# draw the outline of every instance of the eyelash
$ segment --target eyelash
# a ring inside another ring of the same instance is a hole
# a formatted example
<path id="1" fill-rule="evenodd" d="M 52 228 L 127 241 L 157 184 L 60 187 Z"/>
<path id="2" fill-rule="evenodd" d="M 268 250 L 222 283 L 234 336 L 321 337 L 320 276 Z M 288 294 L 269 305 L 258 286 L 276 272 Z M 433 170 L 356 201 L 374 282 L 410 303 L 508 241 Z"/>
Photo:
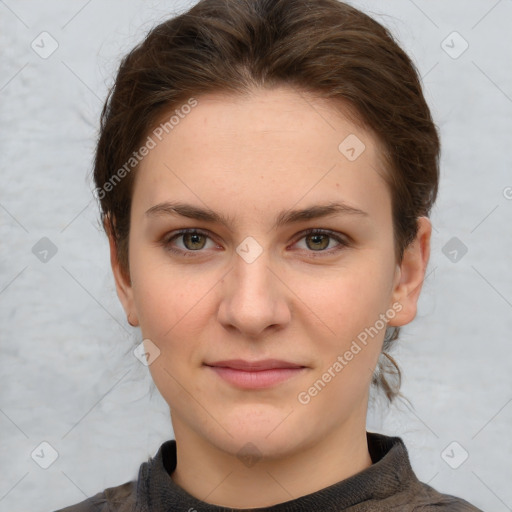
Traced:
<path id="1" fill-rule="evenodd" d="M 323 257 L 322 253 L 330 255 L 350 246 L 349 242 L 334 232 L 328 230 L 316 228 L 311 228 L 302 232 L 294 244 L 306 237 L 310 235 L 314 235 L 318 234 L 322 235 L 326 235 L 335 240 L 340 244 L 336 247 L 329 250 L 322 250 L 318 251 L 308 250 L 314 257 Z M 187 257 L 196 257 L 194 253 L 200 253 L 204 251 L 201 249 L 195 250 L 185 250 L 173 248 L 171 242 L 180 237 L 186 234 L 197 234 L 205 236 L 211 239 L 210 232 L 195 228 L 188 228 L 186 229 L 178 230 L 169 237 L 167 237 L 161 242 L 165 249 L 172 253 Z"/>

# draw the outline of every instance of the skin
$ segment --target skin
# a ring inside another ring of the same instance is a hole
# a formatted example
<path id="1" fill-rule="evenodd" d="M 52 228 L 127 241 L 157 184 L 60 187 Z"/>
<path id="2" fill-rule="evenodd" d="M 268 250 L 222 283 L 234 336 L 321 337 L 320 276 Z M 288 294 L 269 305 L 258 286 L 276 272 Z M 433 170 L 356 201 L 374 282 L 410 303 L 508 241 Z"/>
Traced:
<path id="1" fill-rule="evenodd" d="M 117 292 L 128 317 L 161 352 L 149 367 L 155 385 L 169 405 L 177 447 L 177 468 L 170 477 L 192 496 L 216 505 L 235 508 L 266 507 L 312 493 L 362 471 L 372 464 L 366 440 L 366 419 L 370 382 L 382 348 L 385 328 L 372 337 L 364 348 L 306 405 L 297 400 L 298 393 L 308 390 L 350 347 L 353 340 L 395 304 L 402 306 L 387 325 L 405 325 L 413 320 L 430 253 L 431 222 L 420 216 L 418 233 L 399 266 L 394 258 L 391 196 L 378 171 L 380 146 L 371 133 L 361 130 L 325 101 L 284 87 L 271 90 L 254 90 L 250 96 L 206 95 L 198 98 L 198 105 L 146 155 L 137 172 L 132 202 L 129 253 L 131 283 L 123 277 L 110 236 L 111 258 Z M 244 390 L 227 383 L 203 363 L 235 358 L 250 360 L 276 358 L 300 364 L 307 368 L 286 381 L 264 390 Z M 368 213 L 368 217 L 338 214 L 272 228 L 277 214 L 284 209 L 296 209 L 342 200 Z M 149 216 L 144 213 L 159 202 L 176 200 L 216 211 L 231 219 L 230 226 L 172 215 Z M 337 148 L 349 134 L 356 134 L 367 148 L 352 162 Z M 247 236 L 254 237 L 263 252 L 250 264 L 235 251 Z M 303 236 L 307 228 L 327 229 L 352 242 L 345 247 L 332 237 Z M 181 228 L 207 229 L 209 236 L 170 238 Z M 254 458 L 251 464 L 236 455 L 252 447 Z M 170 252 L 166 244 L 192 255 L 188 257 Z"/>

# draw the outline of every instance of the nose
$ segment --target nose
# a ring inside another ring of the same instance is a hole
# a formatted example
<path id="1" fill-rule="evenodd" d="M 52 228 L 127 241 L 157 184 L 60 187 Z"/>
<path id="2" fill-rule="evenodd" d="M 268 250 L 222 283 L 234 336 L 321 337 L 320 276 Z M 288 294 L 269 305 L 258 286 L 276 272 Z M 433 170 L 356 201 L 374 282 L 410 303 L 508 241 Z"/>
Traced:
<path id="1" fill-rule="evenodd" d="M 264 335 L 266 331 L 281 329 L 289 323 L 291 316 L 288 289 L 279 277 L 279 270 L 271 267 L 267 252 L 263 252 L 256 260 L 249 263 L 235 252 L 234 259 L 234 267 L 223 279 L 222 297 L 218 312 L 218 321 L 227 329 L 235 329 L 245 337 L 253 339 Z"/>

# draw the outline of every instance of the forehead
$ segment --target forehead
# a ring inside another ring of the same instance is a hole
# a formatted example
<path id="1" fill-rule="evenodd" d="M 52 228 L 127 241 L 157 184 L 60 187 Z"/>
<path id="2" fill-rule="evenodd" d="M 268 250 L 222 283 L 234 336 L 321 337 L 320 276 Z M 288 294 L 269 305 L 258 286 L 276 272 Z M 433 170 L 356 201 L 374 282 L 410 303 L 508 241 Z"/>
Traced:
<path id="1" fill-rule="evenodd" d="M 381 162 L 381 147 L 377 139 L 334 108 L 331 102 L 285 88 L 271 90 L 259 90 L 243 96 L 211 94 L 196 98 L 196 107 L 181 110 L 179 106 L 161 118 L 162 124 L 150 133 L 154 145 L 137 169 L 134 192 L 134 208 L 147 209 L 159 202 L 178 199 L 230 213 L 263 212 L 294 206 L 309 206 L 314 203 L 344 200 L 376 216 L 389 212 L 390 202 L 386 186 L 380 174 L 385 172 Z"/>

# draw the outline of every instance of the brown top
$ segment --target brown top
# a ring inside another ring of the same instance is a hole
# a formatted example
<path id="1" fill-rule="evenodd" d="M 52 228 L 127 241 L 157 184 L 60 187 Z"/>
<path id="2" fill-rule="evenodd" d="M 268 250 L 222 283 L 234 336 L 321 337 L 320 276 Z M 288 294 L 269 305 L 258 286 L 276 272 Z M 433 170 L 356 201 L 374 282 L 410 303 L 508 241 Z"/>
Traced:
<path id="1" fill-rule="evenodd" d="M 330 512 L 385 512 L 389 511 L 428 512 L 484 512 L 461 499 L 440 493 L 417 479 L 410 464 L 407 450 L 401 438 L 367 432 L 368 448 L 373 464 L 369 467 L 350 477 L 313 493 L 268 507 L 242 510 L 278 512 L 311 512 L 315 511 Z M 108 488 L 84 501 L 55 512 L 169 512 L 173 511 L 218 512 L 234 512 L 238 510 L 209 504 L 194 497 L 176 484 L 170 476 L 176 467 L 176 440 L 168 440 L 161 445 L 154 457 L 141 464 L 137 479 L 116 487 Z"/>

